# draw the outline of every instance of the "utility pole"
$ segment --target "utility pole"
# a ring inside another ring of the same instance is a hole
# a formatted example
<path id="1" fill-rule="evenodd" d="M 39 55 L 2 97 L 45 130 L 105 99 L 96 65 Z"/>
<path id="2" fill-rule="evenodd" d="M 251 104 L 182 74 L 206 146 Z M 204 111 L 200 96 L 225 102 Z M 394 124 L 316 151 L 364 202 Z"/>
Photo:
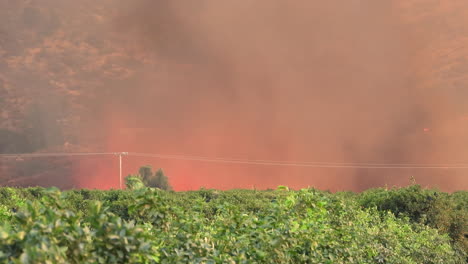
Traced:
<path id="1" fill-rule="evenodd" d="M 127 155 L 128 155 L 128 152 L 119 152 L 121 153 L 117 153 L 115 154 L 119 156 L 119 185 L 120 189 L 123 189 L 122 180 L 122 156 Z"/>

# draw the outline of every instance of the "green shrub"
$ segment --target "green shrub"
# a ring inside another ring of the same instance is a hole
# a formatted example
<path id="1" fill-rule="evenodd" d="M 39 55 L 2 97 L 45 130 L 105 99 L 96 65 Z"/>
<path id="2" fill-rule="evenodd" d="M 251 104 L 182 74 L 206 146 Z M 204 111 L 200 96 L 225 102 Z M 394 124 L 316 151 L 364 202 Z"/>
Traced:
<path id="1" fill-rule="evenodd" d="M 451 195 L 434 190 L 423 189 L 418 185 L 413 185 L 405 188 L 393 189 L 374 189 L 364 192 L 356 198 L 359 204 L 366 208 L 375 208 L 382 212 L 390 211 L 396 216 L 400 218 L 408 217 L 412 222 L 424 224 L 437 229 L 442 233 L 449 235 L 455 247 L 460 249 L 461 253 L 466 255 L 468 251 L 468 239 L 466 235 L 468 231 L 468 192 L 458 192 Z"/>
<path id="2" fill-rule="evenodd" d="M 383 189 L 372 189 L 361 194 L 358 198 L 359 203 L 366 208 L 374 207 L 381 211 L 390 211 L 398 217 L 407 217 L 414 222 L 421 222 L 425 223 L 427 220 L 427 215 L 434 206 L 438 197 L 438 192 L 428 190 L 424 190 L 418 185 L 413 185 L 409 187 L 389 190 Z"/>
<path id="3" fill-rule="evenodd" d="M 125 178 L 125 184 L 127 189 L 132 190 L 140 189 L 145 187 L 145 185 L 139 175 L 130 175 Z"/>
<path id="4" fill-rule="evenodd" d="M 92 203 L 87 218 L 66 209 L 62 201 L 67 199 L 67 194 L 62 194 L 52 190 L 43 199 L 27 203 L 26 207 L 16 214 L 12 222 L 0 226 L 0 261 L 7 262 L 36 263 L 156 263 L 158 259 L 158 251 L 156 246 L 151 240 L 151 236 L 147 229 L 121 219 L 103 208 L 99 202 Z"/>
<path id="5" fill-rule="evenodd" d="M 156 188 L 169 191 L 172 190 L 167 177 L 164 173 L 162 169 L 159 169 L 153 173 L 151 166 L 147 165 L 140 168 L 138 175 L 130 175 L 127 177 L 129 181 L 128 184 L 132 184 L 129 186 L 135 189 L 137 188 L 141 188 L 141 182 L 144 186 L 149 187 Z"/>
<path id="6" fill-rule="evenodd" d="M 416 204 L 427 200 L 435 192 L 413 187 L 409 189 L 381 190 L 371 190 L 360 195 L 344 194 L 333 194 L 312 189 L 263 191 L 237 190 L 226 191 L 204 190 L 177 193 L 148 188 L 122 191 L 73 190 L 61 193 L 56 190 L 0 188 L 0 200 L 8 203 L 0 208 L 0 216 L 5 220 L 0 223 L 0 262 L 13 263 L 148 263 L 420 263 L 435 264 L 466 263 L 466 253 L 460 241 L 452 243 L 448 235 L 461 233 L 451 217 L 442 216 L 436 217 L 435 212 L 466 214 L 464 195 L 459 193 L 451 195 L 438 192 L 430 206 Z M 13 201 L 24 204 L 12 211 Z M 459 220 L 460 227 L 467 224 Z M 434 222 L 441 224 L 433 228 Z"/>

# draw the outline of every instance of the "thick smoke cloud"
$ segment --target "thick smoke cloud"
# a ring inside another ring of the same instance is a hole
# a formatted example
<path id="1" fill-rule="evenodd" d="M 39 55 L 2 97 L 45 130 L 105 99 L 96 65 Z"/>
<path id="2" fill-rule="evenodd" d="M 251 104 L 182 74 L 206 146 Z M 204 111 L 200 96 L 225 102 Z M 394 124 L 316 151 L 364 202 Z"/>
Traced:
<path id="1" fill-rule="evenodd" d="M 217 157 L 304 161 L 395 163 L 461 163 L 468 157 L 468 151 L 459 149 L 460 144 L 467 141 L 453 121 L 458 117 L 453 104 L 456 94 L 448 94 L 439 87 L 426 87 L 414 67 L 421 61 L 416 55 L 420 44 L 412 39 L 417 35 L 398 13 L 397 7 L 390 2 L 372 1 L 195 1 L 159 1 L 139 0 L 122 6 L 115 20 L 114 29 L 126 51 L 145 57 L 146 66 L 140 69 L 134 78 L 113 88 L 112 95 L 103 108 L 109 149 L 128 149 L 132 151 L 203 155 Z M 226 188 L 255 186 L 272 187 L 281 184 L 296 186 L 314 186 L 330 189 L 359 189 L 386 184 L 407 184 L 413 175 L 419 183 L 435 185 L 447 189 L 466 188 L 467 180 L 457 171 L 314 169 L 250 166 L 226 166 L 161 160 L 161 165 L 168 168 L 177 184 L 183 188 L 209 186 Z"/>
<path id="2" fill-rule="evenodd" d="M 371 163 L 467 163 L 468 157 L 468 108 L 465 102 L 468 97 L 468 51 L 466 43 L 468 4 L 465 0 L 440 1 L 418 0 L 384 1 L 361 0 L 339 1 L 295 0 L 216 1 L 148 0 L 103 0 L 97 5 L 93 0 L 71 1 L 45 0 L 41 1 L 0 1 L 0 128 L 30 138 L 35 151 L 61 152 L 120 151 L 180 154 L 247 159 Z M 409 184 L 412 175 L 419 183 L 451 190 L 468 188 L 467 170 L 328 169 L 207 163 L 192 161 L 149 159 L 124 157 L 124 175 L 136 172 L 139 166 L 149 164 L 164 168 L 176 190 L 197 188 L 201 186 L 217 188 L 273 188 L 282 183 L 295 188 L 309 186 L 335 190 L 348 189 L 359 190 L 374 186 Z M 67 186 L 106 188 L 118 186 L 118 161 L 114 156 L 66 160 L 44 162 L 37 171 L 42 174 L 46 167 L 68 168 L 49 177 L 52 182 L 64 181 Z M 45 183 L 43 176 L 34 174 L 33 182 Z M 25 171 L 17 174 L 4 173 L 28 178 L 30 173 Z M 65 177 L 72 171 L 74 180 Z"/>

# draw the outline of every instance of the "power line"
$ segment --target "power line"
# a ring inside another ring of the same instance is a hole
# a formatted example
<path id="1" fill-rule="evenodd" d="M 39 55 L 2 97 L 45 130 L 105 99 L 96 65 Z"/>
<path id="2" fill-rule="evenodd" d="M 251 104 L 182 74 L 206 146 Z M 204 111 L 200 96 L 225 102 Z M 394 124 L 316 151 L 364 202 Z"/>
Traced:
<path id="1" fill-rule="evenodd" d="M 13 154 L 0 154 L 0 159 L 1 157 L 6 158 L 13 158 L 17 160 L 20 159 L 25 158 L 48 157 L 61 157 L 82 156 L 94 156 L 111 155 L 118 156 L 119 158 L 119 185 L 121 190 L 122 188 L 122 156 L 128 155 L 128 152 L 96 152 L 92 153 L 91 152 L 87 153 L 35 153 Z"/>
<path id="2" fill-rule="evenodd" d="M 275 166 L 305 167 L 320 168 L 343 168 L 366 169 L 468 169 L 468 164 L 429 164 L 395 163 L 361 163 L 339 162 L 309 162 L 287 161 L 263 160 L 234 159 L 232 158 L 206 157 L 200 156 L 178 155 L 156 154 L 147 153 L 109 152 L 91 152 L 87 153 L 35 153 L 13 154 L 0 154 L 0 158 L 12 158 L 16 159 L 21 158 L 59 157 L 76 156 L 107 156 L 112 155 L 121 157 L 122 155 L 127 156 L 152 158 L 165 159 L 171 159 L 195 161 L 220 163 L 241 164 L 252 165 Z"/>
<path id="3" fill-rule="evenodd" d="M 468 164 L 411 164 L 371 163 L 367 163 L 313 162 L 281 161 L 263 160 L 234 159 L 206 157 L 182 155 L 172 155 L 141 153 L 114 152 L 90 152 L 86 153 L 33 153 L 11 154 L 0 154 L 0 158 L 20 160 L 23 158 L 36 158 L 59 157 L 112 156 L 117 156 L 119 159 L 119 185 L 121 189 L 123 188 L 122 169 L 122 156 L 130 156 L 144 158 L 171 159 L 218 163 L 239 164 L 253 165 L 272 166 L 306 167 L 313 168 L 364 169 L 468 169 Z M 18 179 L 12 179 L 6 182 L 7 183 L 17 182 Z"/>
<path id="4" fill-rule="evenodd" d="M 173 159 L 210 162 L 240 164 L 261 165 L 304 167 L 325 168 L 334 168 L 379 169 L 468 169 L 468 164 L 405 164 L 361 163 L 347 163 L 315 162 L 305 162 L 283 161 L 259 160 L 228 159 L 222 158 L 215 158 L 194 156 L 174 155 L 153 154 L 139 153 L 128 153 L 129 156 L 154 158 L 165 159 Z"/>
<path id="5" fill-rule="evenodd" d="M 319 165 L 345 165 L 368 166 L 413 166 L 422 167 L 426 166 L 447 167 L 468 167 L 468 164 L 457 163 L 451 164 L 428 164 L 406 163 L 361 163 L 339 162 L 327 162 L 317 161 L 313 162 L 293 161 L 264 160 L 249 160 L 245 159 L 225 158 L 208 157 L 200 156 L 174 155 L 153 154 L 141 153 L 129 153 L 129 155 L 134 156 L 145 157 L 166 158 L 183 159 L 198 160 L 221 161 L 235 161 L 244 162 L 267 163 L 289 163 L 296 164 Z"/>
<path id="6" fill-rule="evenodd" d="M 56 157 L 75 156 L 91 156 L 112 155 L 118 155 L 121 153 L 117 152 L 104 152 L 100 153 L 99 152 L 95 153 L 32 153 L 12 154 L 0 154 L 0 158 L 25 158 L 46 157 Z"/>

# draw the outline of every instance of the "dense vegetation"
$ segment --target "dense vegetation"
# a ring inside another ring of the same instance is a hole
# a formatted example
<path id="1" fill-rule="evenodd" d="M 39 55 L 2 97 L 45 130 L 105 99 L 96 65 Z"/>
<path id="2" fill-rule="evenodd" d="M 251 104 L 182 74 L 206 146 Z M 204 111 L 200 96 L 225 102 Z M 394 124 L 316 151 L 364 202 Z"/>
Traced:
<path id="1" fill-rule="evenodd" d="M 239 190 L 227 191 L 205 190 L 178 193 L 145 188 L 129 191 L 117 191 L 77 190 L 62 192 L 52 189 L 31 188 L 27 189 L 0 188 L 0 262 L 9 263 L 224 263 L 451 263 L 465 263 L 467 254 L 468 191 L 449 194 L 431 190 L 425 190 L 416 185 L 400 189 L 373 189 L 360 194 L 350 193 L 331 193 L 308 189 L 293 192 L 284 187 L 269 191 Z"/>
<path id="2" fill-rule="evenodd" d="M 172 190 L 172 186 L 169 183 L 168 177 L 164 173 L 162 169 L 158 169 L 153 174 L 152 167 L 149 165 L 140 168 L 138 174 L 129 175 L 125 178 L 125 182 L 127 189 L 133 190 L 145 187 L 157 188 L 163 190 Z"/>

